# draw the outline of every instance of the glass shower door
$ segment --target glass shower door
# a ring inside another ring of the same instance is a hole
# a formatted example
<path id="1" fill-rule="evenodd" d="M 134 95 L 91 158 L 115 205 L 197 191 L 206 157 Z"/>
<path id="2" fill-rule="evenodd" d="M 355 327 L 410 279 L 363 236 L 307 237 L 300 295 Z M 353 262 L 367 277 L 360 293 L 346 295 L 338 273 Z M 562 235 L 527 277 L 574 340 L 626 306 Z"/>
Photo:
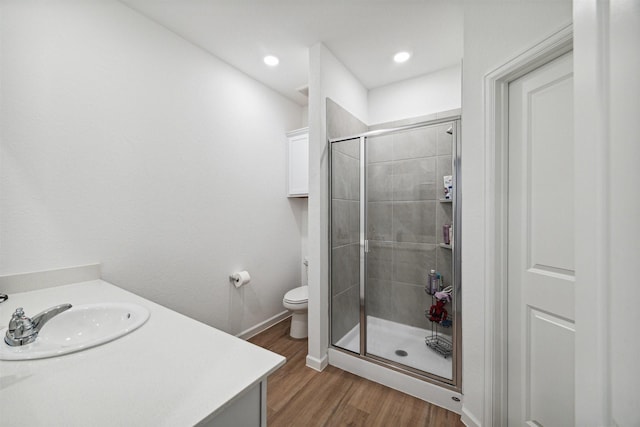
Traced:
<path id="1" fill-rule="evenodd" d="M 456 206 L 458 151 L 456 134 L 460 122 L 453 120 L 364 133 L 357 138 L 333 139 L 330 145 L 330 299 L 331 343 L 333 347 L 353 352 L 370 360 L 453 385 L 458 384 L 460 365 L 459 352 L 460 310 L 457 254 L 459 250 L 459 228 L 455 237 L 448 233 L 459 221 L 459 211 Z M 437 278 L 437 295 L 426 291 L 431 271 Z M 445 191 L 450 180 L 453 185 Z"/>
<path id="2" fill-rule="evenodd" d="M 444 176 L 452 176 L 452 135 L 447 132 L 451 122 L 393 133 L 367 137 L 366 175 L 366 235 L 368 250 L 366 262 L 366 354 L 451 380 L 453 376 L 451 354 L 446 357 L 426 345 L 425 339 L 436 335 L 444 343 L 453 343 L 451 322 L 433 322 L 429 320 L 429 310 L 438 303 L 436 299 L 425 291 L 429 274 L 432 270 L 439 274 L 444 288 L 453 283 L 452 249 L 444 244 L 443 226 L 452 224 L 452 200 L 444 198 Z M 453 312 L 450 302 L 437 308 L 441 317 Z"/>
<path id="3" fill-rule="evenodd" d="M 331 144 L 330 165 L 331 186 L 330 193 L 330 228 L 331 262 L 330 266 L 331 284 L 331 341 L 332 345 L 357 353 L 361 352 L 360 339 L 361 305 L 361 275 L 364 271 L 361 240 L 362 240 L 361 227 L 361 169 L 361 138 L 354 138 Z"/>

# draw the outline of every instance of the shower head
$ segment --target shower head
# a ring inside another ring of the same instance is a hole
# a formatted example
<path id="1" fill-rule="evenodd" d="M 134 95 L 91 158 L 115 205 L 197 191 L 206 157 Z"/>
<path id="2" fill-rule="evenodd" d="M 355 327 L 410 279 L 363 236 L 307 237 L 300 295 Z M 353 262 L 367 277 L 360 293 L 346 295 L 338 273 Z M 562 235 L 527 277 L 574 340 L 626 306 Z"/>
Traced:
<path id="1" fill-rule="evenodd" d="M 453 133 L 453 127 L 451 126 L 447 129 L 446 133 L 452 135 Z"/>

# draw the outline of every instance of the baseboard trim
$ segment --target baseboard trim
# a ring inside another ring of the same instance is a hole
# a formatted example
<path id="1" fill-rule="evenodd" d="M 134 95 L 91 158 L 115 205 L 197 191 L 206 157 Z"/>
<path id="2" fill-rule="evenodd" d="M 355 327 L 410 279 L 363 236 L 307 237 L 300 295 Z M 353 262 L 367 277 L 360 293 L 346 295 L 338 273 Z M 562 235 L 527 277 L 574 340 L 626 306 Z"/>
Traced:
<path id="1" fill-rule="evenodd" d="M 462 408 L 461 415 L 461 421 L 465 426 L 470 427 L 481 427 L 482 423 L 472 414 L 463 406 Z"/>
<path id="2" fill-rule="evenodd" d="M 274 325 L 290 317 L 292 314 L 290 311 L 286 310 L 260 323 L 236 335 L 236 337 L 247 340 L 264 331 L 268 329 Z"/>
<path id="3" fill-rule="evenodd" d="M 328 353 L 329 357 L 329 363 L 334 366 L 364 378 L 378 383 L 444 408 L 456 413 L 460 414 L 462 405 L 460 401 L 462 398 L 462 394 L 438 386 L 384 367 L 379 365 L 334 349 L 329 349 Z M 458 401 L 453 400 L 453 398 L 458 399 Z"/>
<path id="4" fill-rule="evenodd" d="M 320 372 L 324 370 L 328 365 L 328 357 L 326 353 L 321 360 L 313 357 L 309 355 L 306 356 L 306 366 Z"/>
<path id="5" fill-rule="evenodd" d="M 82 282 L 101 279 L 101 268 L 100 263 L 43 271 L 0 276 L 0 292 L 8 294 L 32 291 L 53 287 Z"/>

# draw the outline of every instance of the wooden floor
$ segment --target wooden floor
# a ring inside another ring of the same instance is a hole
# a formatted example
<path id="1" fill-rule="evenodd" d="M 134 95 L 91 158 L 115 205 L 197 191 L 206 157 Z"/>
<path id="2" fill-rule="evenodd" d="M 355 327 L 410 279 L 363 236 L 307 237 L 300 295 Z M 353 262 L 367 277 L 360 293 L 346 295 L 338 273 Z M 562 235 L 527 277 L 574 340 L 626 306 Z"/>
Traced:
<path id="1" fill-rule="evenodd" d="M 354 375 L 329 365 L 323 372 L 318 372 L 305 366 L 307 351 L 307 340 L 298 340 L 290 338 L 288 334 L 290 318 L 250 339 L 252 343 L 287 357 L 287 363 L 268 378 L 267 401 L 268 427 L 291 426 L 432 426 L 436 427 L 463 426 L 459 415 L 400 392 Z"/>

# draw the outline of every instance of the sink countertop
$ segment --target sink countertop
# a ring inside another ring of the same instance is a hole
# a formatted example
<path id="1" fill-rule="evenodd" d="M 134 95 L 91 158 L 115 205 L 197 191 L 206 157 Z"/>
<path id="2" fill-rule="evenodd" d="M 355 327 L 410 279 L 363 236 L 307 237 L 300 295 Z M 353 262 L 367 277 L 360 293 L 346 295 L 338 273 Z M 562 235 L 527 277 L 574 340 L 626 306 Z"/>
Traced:
<path id="1" fill-rule="evenodd" d="M 27 315 L 32 316 L 47 308 L 61 303 L 84 304 L 103 302 L 125 302 L 138 304 L 150 310 L 150 318 L 142 327 L 114 341 L 82 351 L 48 359 L 15 361 L 0 361 L 0 425 L 93 426 L 129 425 L 133 426 L 194 425 L 220 411 L 249 388 L 263 380 L 285 362 L 285 358 L 154 303 L 101 280 L 95 280 L 36 291 L 12 294 L 7 302 L 0 304 L 0 324 L 8 323 L 15 308 L 23 306 Z"/>

